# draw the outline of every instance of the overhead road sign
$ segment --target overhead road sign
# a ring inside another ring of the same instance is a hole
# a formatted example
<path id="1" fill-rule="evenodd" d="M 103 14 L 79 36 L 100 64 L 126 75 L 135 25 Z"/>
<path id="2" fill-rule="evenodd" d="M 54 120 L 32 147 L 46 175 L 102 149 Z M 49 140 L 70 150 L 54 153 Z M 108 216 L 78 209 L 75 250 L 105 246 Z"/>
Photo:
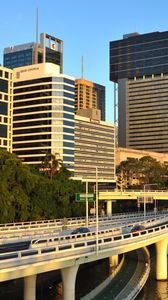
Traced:
<path id="1" fill-rule="evenodd" d="M 151 196 L 139 196 L 137 199 L 139 203 L 144 203 L 144 201 L 147 203 L 153 203 L 153 197 Z"/>
<path id="2" fill-rule="evenodd" d="M 83 193 L 76 193 L 75 196 L 75 201 L 78 202 L 86 202 L 88 199 L 88 202 L 92 202 L 96 201 L 96 193 L 90 194 L 92 193 L 88 193 L 87 195 Z"/>

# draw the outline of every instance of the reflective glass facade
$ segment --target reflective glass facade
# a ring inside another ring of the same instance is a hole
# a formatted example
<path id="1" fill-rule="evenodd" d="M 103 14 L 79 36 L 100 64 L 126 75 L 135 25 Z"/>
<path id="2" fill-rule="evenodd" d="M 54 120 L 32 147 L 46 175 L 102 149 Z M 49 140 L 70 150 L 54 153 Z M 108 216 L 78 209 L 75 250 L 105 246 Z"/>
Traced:
<path id="1" fill-rule="evenodd" d="M 112 41 L 110 43 L 110 81 L 118 82 L 119 79 L 126 78 L 142 77 L 143 75 L 147 76 L 151 76 L 151 74 L 155 74 L 155 75 L 163 73 L 168 73 L 168 31 L 164 32 L 155 32 L 146 34 L 126 35 L 122 40 Z"/>
<path id="2" fill-rule="evenodd" d="M 29 65 L 33 64 L 34 52 L 34 44 L 32 48 L 33 49 L 30 49 L 22 50 L 4 54 L 4 66 L 9 68 L 13 69 L 17 67 Z M 52 50 L 48 48 L 46 48 L 46 62 L 49 62 L 54 63 L 58 65 L 60 65 L 60 52 Z M 42 53 L 39 52 L 38 55 L 38 63 L 42 63 L 43 59 L 42 57 Z"/>
<path id="3" fill-rule="evenodd" d="M 4 54 L 4 66 L 9 68 L 14 69 L 16 67 L 22 66 L 31 65 L 33 60 L 33 48 L 31 49 L 22 50 L 18 51 Z"/>
<path id="4" fill-rule="evenodd" d="M 13 74 L 12 70 L 5 68 L 0 66 L 0 149 L 5 149 L 10 152 L 12 152 L 12 120 L 13 100 Z"/>
<path id="5" fill-rule="evenodd" d="M 42 63 L 46 62 L 55 64 L 60 66 L 60 70 L 62 74 L 63 70 L 63 41 L 47 34 L 43 33 L 41 34 L 40 35 L 40 42 L 37 47 L 35 42 L 26 43 L 26 44 L 17 45 L 5 48 L 4 50 L 4 54 L 3 65 L 6 67 L 13 69 L 17 67 L 25 66 L 34 64 L 38 63 Z"/>
<path id="6" fill-rule="evenodd" d="M 75 82 L 75 109 L 76 113 L 79 109 L 85 109 L 89 108 L 98 109 L 101 111 L 101 119 L 104 120 L 105 120 L 105 86 L 83 79 L 76 79 Z"/>

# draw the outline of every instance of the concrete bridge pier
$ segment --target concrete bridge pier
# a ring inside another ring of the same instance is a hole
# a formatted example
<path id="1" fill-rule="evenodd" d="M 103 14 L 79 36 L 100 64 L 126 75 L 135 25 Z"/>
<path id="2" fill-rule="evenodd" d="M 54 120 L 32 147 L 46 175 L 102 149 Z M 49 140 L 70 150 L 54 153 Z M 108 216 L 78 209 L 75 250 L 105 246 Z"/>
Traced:
<path id="1" fill-rule="evenodd" d="M 113 255 L 115 256 L 110 256 L 109 259 L 110 267 L 116 267 L 118 264 L 118 255 Z"/>
<path id="2" fill-rule="evenodd" d="M 74 267 L 69 267 L 61 269 L 61 272 L 63 284 L 63 300 L 75 300 L 75 285 L 76 277 L 79 266 L 72 266 Z"/>
<path id="3" fill-rule="evenodd" d="M 109 216 L 109 218 L 112 214 L 112 201 L 109 201 L 108 199 L 107 204 L 107 216 Z"/>
<path id="4" fill-rule="evenodd" d="M 34 275 L 24 277 L 24 300 L 36 300 L 36 274 Z"/>
<path id="5" fill-rule="evenodd" d="M 165 239 L 156 243 L 156 279 L 159 280 L 167 280 L 167 240 Z"/>

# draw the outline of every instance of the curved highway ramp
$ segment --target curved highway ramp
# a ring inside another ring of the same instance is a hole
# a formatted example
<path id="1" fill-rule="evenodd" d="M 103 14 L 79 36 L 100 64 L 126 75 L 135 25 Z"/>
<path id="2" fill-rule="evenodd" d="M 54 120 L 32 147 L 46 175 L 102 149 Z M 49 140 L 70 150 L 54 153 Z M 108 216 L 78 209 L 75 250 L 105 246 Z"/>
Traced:
<path id="1" fill-rule="evenodd" d="M 92 297 L 93 293 L 89 294 L 82 299 L 92 300 L 90 299 L 99 300 L 132 300 L 136 297 L 143 287 L 147 280 L 149 275 L 150 269 L 150 265 L 149 254 L 146 248 L 140 248 L 140 249 L 126 253 L 124 263 L 121 270 L 112 280 L 105 289 L 100 292 L 97 296 Z"/>

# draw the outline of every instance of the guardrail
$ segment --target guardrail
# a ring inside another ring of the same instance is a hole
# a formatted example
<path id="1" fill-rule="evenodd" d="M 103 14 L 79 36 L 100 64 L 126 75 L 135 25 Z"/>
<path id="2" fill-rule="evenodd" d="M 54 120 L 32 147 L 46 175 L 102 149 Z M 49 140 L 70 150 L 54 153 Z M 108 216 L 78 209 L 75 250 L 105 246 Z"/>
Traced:
<path id="1" fill-rule="evenodd" d="M 135 215 L 128 218 L 128 220 L 124 219 L 124 222 L 122 226 L 118 226 L 118 224 L 116 220 L 115 227 L 110 227 L 115 224 L 114 223 L 109 221 L 99 222 L 99 224 L 101 228 L 98 232 L 108 232 L 113 235 L 117 234 L 128 233 L 135 224 L 142 224 L 148 227 L 152 226 L 164 221 L 164 222 L 167 221 L 168 217 L 168 212 L 167 214 L 163 214 L 154 216 L 154 214 L 148 214 L 146 218 L 146 220 L 144 220 L 144 216 L 139 214 L 134 217 Z M 48 232 L 48 230 L 42 230 L 41 228 L 41 230 L 33 232 L 29 232 L 28 230 L 24 230 L 23 232 L 15 231 L 17 232 L 10 232 L 11 236 L 5 232 L 1 233 L 0 236 L 0 243 L 1 245 L 6 244 L 28 241 L 32 244 L 36 241 L 39 240 L 40 245 L 41 244 L 40 240 L 44 240 L 48 244 L 49 239 L 52 243 L 53 239 L 57 236 L 60 236 L 59 240 L 68 239 L 70 238 L 68 237 L 67 239 L 67 234 L 61 235 L 61 231 L 58 231 L 54 229 Z M 121 218 L 119 221 L 119 225 L 121 225 Z M 130 218 L 132 222 L 130 224 Z M 68 236 L 71 233 L 69 232 Z M 94 225 L 93 223 L 92 226 Z"/>
<path id="2" fill-rule="evenodd" d="M 125 258 L 124 255 L 123 255 L 121 260 L 118 266 L 114 269 L 112 274 L 107 278 L 98 286 L 95 288 L 90 292 L 86 295 L 80 298 L 82 299 L 79 300 L 91 300 L 95 298 L 103 289 L 105 289 L 115 276 L 118 274 L 122 267 L 124 263 Z"/>
<path id="3" fill-rule="evenodd" d="M 64 220 L 62 217 L 61 219 L 57 219 L 41 220 L 37 220 L 21 222 L 6 223 L 4 224 L 1 223 L 0 225 L 0 229 L 6 227 L 12 227 L 21 226 L 26 225 L 24 226 L 35 225 L 53 223 L 58 223 L 62 224 Z M 80 222 L 80 220 L 84 221 L 86 217 L 75 217 L 73 218 L 66 218 L 68 222 L 72 222 L 71 223 L 75 222 L 79 220 Z M 108 217 L 105 216 L 104 219 L 120 217 L 120 216 L 125 215 L 125 213 L 120 213 L 116 214 L 112 215 L 114 216 Z M 95 217 L 89 217 L 90 221 L 93 219 L 95 219 Z M 131 212 L 132 213 L 126 213 L 129 214 L 136 214 Z"/>
<path id="4" fill-rule="evenodd" d="M 47 247 L 50 246 L 55 245 L 56 242 L 62 244 L 68 242 L 70 243 L 74 241 L 78 241 L 82 239 L 90 239 L 96 235 L 95 231 L 83 234 L 68 234 L 63 236 L 59 236 L 55 237 L 50 235 L 49 237 L 44 238 L 44 236 L 41 238 L 32 239 L 31 241 L 30 248 L 33 248 L 38 247 L 42 245 Z M 125 227 L 130 230 L 136 223 L 137 225 L 137 219 L 136 222 L 128 223 L 127 222 L 122 226 L 119 227 L 106 229 L 100 230 L 98 232 L 99 237 L 113 235 L 119 235 L 123 234 L 123 230 Z M 158 223 L 168 221 L 168 216 L 161 216 L 160 218 L 156 219 L 149 219 L 141 222 L 141 224 L 143 224 L 146 226 L 156 226 Z"/>
<path id="5" fill-rule="evenodd" d="M 130 296 L 132 297 L 127 300 L 135 299 L 136 295 L 137 296 L 144 286 L 149 276 L 150 270 L 150 256 L 148 251 L 147 248 L 144 248 L 146 252 L 147 257 L 148 259 L 145 265 L 145 268 L 143 273 L 142 276 L 138 282 L 138 283 L 135 287 Z"/>
<path id="6" fill-rule="evenodd" d="M 27 222 L 29 221 L 23 222 L 18 222 L 10 223 L 0 224 L 0 232 L 3 231 L 14 230 L 14 228 L 22 229 L 25 230 L 33 228 L 34 229 L 38 228 L 40 229 L 46 226 L 50 227 L 55 226 L 62 226 L 64 222 L 64 219 L 52 219 L 50 220 L 45 220 L 33 221 Z M 122 218 L 123 219 L 134 216 L 135 215 L 136 217 L 137 213 L 133 212 L 129 212 L 127 213 L 120 213 L 114 214 L 111 216 L 105 216 L 103 217 L 99 216 L 99 220 L 103 222 L 104 221 L 109 220 L 113 221 Z M 75 224 L 85 223 L 86 219 L 86 217 L 78 217 L 74 218 L 67 218 L 67 224 L 71 225 Z M 96 223 L 96 217 L 89 217 L 89 223 Z M 159 214 L 164 214 L 168 213 L 167 211 L 161 211 L 163 212 L 159 212 Z M 147 215 L 154 215 L 154 212 L 148 212 Z M 143 213 L 141 211 L 138 215 L 143 215 Z"/>
<path id="7" fill-rule="evenodd" d="M 24 226 L 23 229 L 26 229 L 30 227 L 35 228 L 37 227 L 40 228 L 44 226 L 54 226 L 54 224 L 63 226 L 62 225 L 65 221 L 62 217 L 62 219 L 41 220 L 36 221 L 24 222 L 18 222 L 10 223 L 0 224 L 0 231 L 4 229 L 5 230 L 10 230 L 10 228 L 17 227 L 15 228 Z M 121 213 L 115 214 L 110 217 L 109 216 L 99 217 L 100 219 L 105 220 L 114 220 L 119 218 L 122 216 L 126 218 L 127 216 L 131 215 L 136 215 L 136 213 L 132 212 L 126 214 L 125 213 Z M 86 221 L 86 217 L 77 217 L 75 218 L 66 218 L 67 223 L 70 224 L 79 224 L 80 222 L 84 222 Z M 96 222 L 96 218 L 94 217 L 89 217 L 89 222 Z"/>
<path id="8" fill-rule="evenodd" d="M 116 193 L 162 193 L 166 194 L 167 193 L 168 195 L 168 190 L 158 190 L 154 189 L 153 191 L 153 189 L 147 190 L 148 189 L 143 190 L 145 189 L 141 189 L 137 190 L 139 189 L 133 190 L 127 189 L 121 190 L 123 191 L 115 189 L 114 191 L 109 191 L 107 192 Z M 108 191 L 102 191 L 99 193 L 103 193 Z"/>
<path id="9" fill-rule="evenodd" d="M 115 300 L 122 300 L 120 299 L 129 300 L 134 300 L 144 286 L 148 278 L 150 271 L 150 258 L 149 253 L 146 247 L 140 251 L 143 251 L 145 255 L 145 259 L 143 258 L 141 258 L 141 259 L 145 260 L 143 261 L 140 262 L 140 258 L 141 257 L 143 256 L 139 253 L 138 254 L 138 262 L 135 273 L 134 274 L 125 287 L 114 299 Z"/>
<path id="10" fill-rule="evenodd" d="M 39 221 L 38 222 L 34 224 L 33 222 L 29 224 L 24 224 L 15 226 L 13 225 L 12 227 L 11 223 L 7 224 L 4 224 L 2 227 L 0 224 L 0 237 L 4 231 L 6 233 L 4 234 L 10 233 L 14 234 L 14 231 L 20 232 L 19 231 L 25 232 L 26 231 L 40 230 L 44 229 L 49 230 L 57 229 L 61 231 L 62 229 L 63 223 L 63 219 L 60 221 L 56 220 L 55 224 L 53 220 L 43 221 L 42 223 L 38 223 Z M 99 216 L 99 223 L 105 224 L 111 222 L 117 222 L 118 219 L 121 223 L 121 220 L 127 219 L 127 220 L 134 217 L 139 218 L 143 217 L 143 213 L 129 213 L 125 214 L 119 214 L 109 217 L 103 217 Z M 82 218 L 78 219 L 78 218 L 74 220 L 68 219 L 67 226 L 72 227 L 74 227 L 80 225 L 85 225 L 85 218 Z M 89 226 L 93 226 L 96 222 L 96 218 L 95 217 L 93 218 L 89 218 Z M 146 216 L 146 217 L 155 216 L 154 212 L 148 212 Z M 158 213 L 157 216 L 168 214 L 168 211 L 163 211 L 165 212 Z M 14 223 L 12 224 L 16 224 L 18 223 Z"/>
<path id="11" fill-rule="evenodd" d="M 95 254 L 97 246 L 96 243 L 96 237 L 92 237 L 92 239 L 76 241 L 76 240 L 70 243 L 62 244 L 61 243 L 54 246 L 43 247 L 39 248 L 0 254 L 0 270 L 5 269 L 9 267 L 16 267 L 27 264 L 27 265 L 39 262 L 51 260 L 59 260 L 63 258 L 72 258 L 77 260 L 83 256 L 87 256 Z M 165 225 L 163 225 L 139 232 L 130 233 L 122 235 L 111 236 L 101 237 L 98 238 L 98 250 L 101 254 L 101 252 L 112 251 L 115 247 L 115 252 L 118 247 L 127 247 L 131 244 L 135 242 L 137 247 L 138 242 L 141 242 L 145 240 L 145 244 L 148 239 L 152 239 L 156 240 L 157 236 L 163 237 L 168 235 L 168 224 Z"/>
<path id="12" fill-rule="evenodd" d="M 12 234 L 12 238 L 13 237 L 16 235 L 18 238 L 18 233 L 20 232 L 27 236 L 28 235 L 30 235 L 29 231 L 36 231 L 40 230 L 41 233 L 43 229 L 43 233 L 44 235 L 44 231 L 52 231 L 56 232 L 56 230 L 59 232 L 63 231 L 62 230 L 62 225 L 64 224 L 52 223 L 50 224 L 46 223 L 48 224 L 28 225 L 12 227 L 4 227 L 0 228 L 0 239 L 2 239 L 4 234 L 5 238 L 7 234 Z M 118 217 L 117 218 L 113 218 L 105 217 L 106 218 L 99 217 L 99 224 L 103 227 L 107 226 L 108 223 L 110 227 L 111 226 L 111 222 L 115 223 L 119 220 L 120 224 L 121 222 L 121 217 L 116 216 Z M 70 228 L 77 227 L 85 225 L 85 219 L 81 219 L 80 221 L 75 223 L 70 222 L 67 224 L 67 228 Z M 93 219 L 89 219 L 89 227 L 93 226 L 96 224 L 96 220 L 94 217 Z M 140 218 L 140 215 L 137 216 L 136 214 L 132 214 L 130 215 L 126 215 L 128 216 L 123 218 L 126 219 L 127 219 L 136 217 L 137 219 Z"/>

